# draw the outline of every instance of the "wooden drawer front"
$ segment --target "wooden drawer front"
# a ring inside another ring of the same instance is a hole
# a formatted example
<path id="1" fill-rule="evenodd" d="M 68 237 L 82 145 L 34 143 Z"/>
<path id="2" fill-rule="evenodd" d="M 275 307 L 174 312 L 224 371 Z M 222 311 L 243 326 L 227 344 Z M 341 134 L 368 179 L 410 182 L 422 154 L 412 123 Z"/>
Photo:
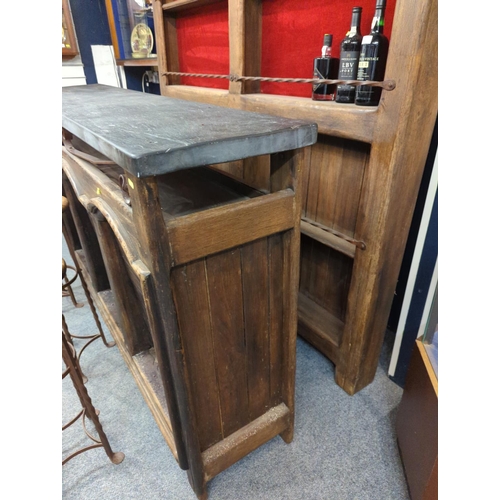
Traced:
<path id="1" fill-rule="evenodd" d="M 124 254 L 125 259 L 129 265 L 140 258 L 136 233 L 132 220 L 132 208 L 124 203 L 122 192 L 118 185 L 99 169 L 91 164 L 64 151 L 62 164 L 63 169 L 70 182 L 75 195 L 75 205 L 77 205 L 76 200 L 82 205 L 81 209 L 88 211 L 92 205 L 101 212 L 110 225 Z"/>
<path id="2" fill-rule="evenodd" d="M 121 190 L 117 183 L 110 178 L 101 170 L 85 160 L 78 158 L 63 150 L 63 159 L 62 166 L 71 182 L 76 193 L 81 203 L 85 206 L 94 198 L 101 199 L 121 218 L 127 220 L 128 224 L 131 224 L 131 208 L 125 204 Z"/>
<path id="3" fill-rule="evenodd" d="M 282 233 L 257 240 L 251 243 L 174 268 L 171 276 L 183 347 L 185 354 L 193 397 L 201 451 L 203 451 L 237 431 L 282 402 L 282 371 L 285 341 L 283 331 L 283 312 L 284 289 L 283 262 L 284 256 Z"/>
<path id="4" fill-rule="evenodd" d="M 365 169 L 368 163 L 370 147 L 364 143 L 322 135 L 318 135 L 318 141 L 312 148 L 311 160 L 309 172 L 304 172 L 303 216 L 318 222 L 326 226 L 352 237 L 354 233 L 358 214 L 358 208 Z"/>

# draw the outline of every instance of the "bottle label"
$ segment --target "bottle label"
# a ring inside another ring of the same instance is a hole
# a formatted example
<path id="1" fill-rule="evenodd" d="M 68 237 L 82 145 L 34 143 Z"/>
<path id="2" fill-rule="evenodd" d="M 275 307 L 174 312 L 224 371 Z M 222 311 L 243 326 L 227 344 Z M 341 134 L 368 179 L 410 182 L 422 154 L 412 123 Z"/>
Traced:
<path id="1" fill-rule="evenodd" d="M 357 79 L 362 81 L 365 80 L 374 80 L 374 71 L 376 66 L 376 62 L 380 59 L 377 57 L 369 57 L 371 58 L 366 58 L 360 61 L 358 66 Z"/>
<path id="2" fill-rule="evenodd" d="M 357 76 L 357 80 L 375 80 L 375 71 L 379 60 L 378 47 L 374 45 L 363 46 L 360 56 L 358 67 Z"/>
<path id="3" fill-rule="evenodd" d="M 359 57 L 360 53 L 359 51 L 341 51 L 340 58 L 339 75 L 339 79 L 351 80 L 355 80 L 357 76 L 358 64 Z"/>
<path id="4" fill-rule="evenodd" d="M 317 69 L 319 68 L 314 68 L 314 73 L 313 78 L 318 79 L 326 79 L 326 76 L 321 74 L 321 72 Z M 323 84 L 313 84 L 313 91 L 317 93 L 318 89 L 325 87 L 325 85 Z"/>
<path id="5" fill-rule="evenodd" d="M 334 79 L 333 70 L 334 72 L 334 60 L 330 58 L 316 58 L 314 61 L 314 65 L 313 74 L 315 79 L 319 79 L 323 80 L 330 79 Z M 326 95 L 329 94 L 333 94 L 334 90 L 334 85 L 321 83 L 321 84 L 312 84 L 313 93 Z"/>

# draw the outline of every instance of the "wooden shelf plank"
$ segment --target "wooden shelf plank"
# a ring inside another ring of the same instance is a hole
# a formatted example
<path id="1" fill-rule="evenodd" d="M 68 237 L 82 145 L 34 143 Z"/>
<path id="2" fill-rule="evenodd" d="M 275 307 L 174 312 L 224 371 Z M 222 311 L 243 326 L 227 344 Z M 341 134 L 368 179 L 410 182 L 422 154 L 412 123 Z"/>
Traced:
<path id="1" fill-rule="evenodd" d="M 137 66 L 158 66 L 158 60 L 155 56 L 154 58 L 134 59 L 120 59 L 116 60 L 116 64 L 120 66 L 130 66 L 128 67 Z"/>
<path id="2" fill-rule="evenodd" d="M 230 94 L 227 90 L 181 85 L 170 85 L 165 88 L 165 95 L 172 97 L 211 104 L 295 119 L 300 119 L 317 122 L 319 133 L 370 143 L 373 139 L 374 127 L 379 107 L 362 107 L 351 104 L 343 104 L 332 102 L 318 102 L 308 98 L 266 94 Z"/>
<path id="3" fill-rule="evenodd" d="M 169 12 L 167 13 L 178 12 L 193 9 L 199 7 L 210 4 L 219 2 L 222 0 L 175 0 L 163 4 L 162 7 L 163 10 Z"/>
<path id="4" fill-rule="evenodd" d="M 322 228 L 320 224 L 314 225 L 303 219 L 301 221 L 301 232 L 306 235 L 324 244 L 329 247 L 342 253 L 354 259 L 356 249 L 355 245 L 343 239 L 328 231 L 329 228 Z"/>
<path id="5" fill-rule="evenodd" d="M 301 336 L 324 354 L 336 365 L 338 361 L 338 352 L 343 331 L 345 326 L 343 322 L 303 293 L 299 291 L 298 304 L 298 311 L 299 327 L 298 332 Z"/>

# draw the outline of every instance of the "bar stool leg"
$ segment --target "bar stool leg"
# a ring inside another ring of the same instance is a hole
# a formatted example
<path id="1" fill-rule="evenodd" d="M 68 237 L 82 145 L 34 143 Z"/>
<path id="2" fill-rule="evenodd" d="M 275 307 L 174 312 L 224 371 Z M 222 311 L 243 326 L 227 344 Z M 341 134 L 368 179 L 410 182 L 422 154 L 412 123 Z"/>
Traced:
<path id="1" fill-rule="evenodd" d="M 82 405 L 82 411 L 71 421 L 63 427 L 63 431 L 75 422 L 81 415 L 85 433 L 95 444 L 82 448 L 65 458 L 62 462 L 63 465 L 76 456 L 88 450 L 100 447 L 103 447 L 107 455 L 113 464 L 118 464 L 122 462 L 125 456 L 122 452 L 113 452 L 99 419 L 97 411 L 94 406 L 87 390 L 84 384 L 82 376 L 77 363 L 77 357 L 74 348 L 67 339 L 63 331 L 62 336 L 62 355 L 66 368 L 62 378 L 69 374 L 75 389 Z M 100 439 L 94 438 L 87 430 L 85 426 L 85 417 L 90 418 L 94 425 Z"/>
<path id="2" fill-rule="evenodd" d="M 62 325 L 62 330 L 68 341 L 74 348 L 73 338 L 86 339 L 87 341 L 76 356 L 78 363 L 83 352 L 90 344 L 98 338 L 102 338 L 106 347 L 111 347 L 115 345 L 115 343 L 108 343 L 105 338 L 94 304 L 86 283 L 82 275 L 81 278 L 82 284 L 87 296 L 91 310 L 93 314 L 94 320 L 98 329 L 99 333 L 92 335 L 83 335 L 81 336 L 70 333 L 63 314 Z M 75 267 L 67 265 L 64 259 L 62 259 L 62 277 L 64 280 L 62 287 L 63 292 L 78 278 L 78 269 Z M 70 268 L 76 273 L 71 279 L 67 279 L 67 269 Z M 85 382 L 89 379 L 84 375 L 83 377 Z"/>
<path id="3" fill-rule="evenodd" d="M 71 286 L 67 277 L 65 277 L 66 289 L 67 290 L 63 290 L 62 295 L 64 297 L 68 296 L 70 297 L 74 307 L 79 308 L 83 307 L 84 303 L 83 302 L 79 303 L 77 301 Z"/>
<path id="4" fill-rule="evenodd" d="M 74 345 L 72 336 L 69 331 L 64 315 L 62 315 L 62 331 L 66 339 L 71 345 L 74 349 Z M 87 383 L 88 379 L 84 374 L 82 369 L 81 369 L 79 357 L 81 356 L 77 355 L 79 356 L 75 356 L 76 364 L 77 362 L 77 367 L 80 372 L 82 376 L 83 383 Z"/>

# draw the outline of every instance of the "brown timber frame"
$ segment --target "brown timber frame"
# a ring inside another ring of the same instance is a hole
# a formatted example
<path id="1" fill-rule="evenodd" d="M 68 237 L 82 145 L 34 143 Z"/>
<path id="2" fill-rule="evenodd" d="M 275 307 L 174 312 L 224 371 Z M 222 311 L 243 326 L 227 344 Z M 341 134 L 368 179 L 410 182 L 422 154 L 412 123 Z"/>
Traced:
<path id="1" fill-rule="evenodd" d="M 312 120 L 318 124 L 319 140 L 312 148 L 310 170 L 303 172 L 302 239 L 300 263 L 299 334 L 328 357 L 335 365 L 335 381 L 349 394 L 354 394 L 371 383 L 375 375 L 414 208 L 437 114 L 437 0 L 397 0 L 385 78 L 396 82 L 395 90 L 383 92 L 379 107 L 365 108 L 349 104 L 321 103 L 305 98 L 261 94 L 259 81 L 230 81 L 228 91 L 179 85 L 181 77 L 164 73 L 180 71 L 176 27 L 176 13 L 211 4 L 215 0 L 155 0 L 153 5 L 161 91 L 162 95 L 286 117 Z M 261 0 L 228 0 L 230 68 L 231 75 L 260 76 L 260 56 L 262 44 Z M 252 158 L 224 166 L 225 170 L 252 186 L 269 188 L 269 161 Z"/>

